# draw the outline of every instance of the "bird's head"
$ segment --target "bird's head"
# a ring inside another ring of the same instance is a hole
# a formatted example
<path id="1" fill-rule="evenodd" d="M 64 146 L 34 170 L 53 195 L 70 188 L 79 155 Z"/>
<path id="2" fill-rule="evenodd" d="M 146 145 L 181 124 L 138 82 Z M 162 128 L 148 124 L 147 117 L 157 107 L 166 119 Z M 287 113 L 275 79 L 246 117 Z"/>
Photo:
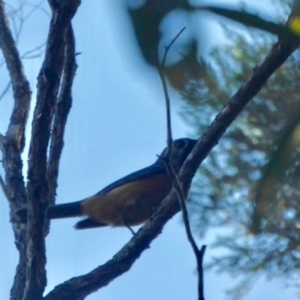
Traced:
<path id="1" fill-rule="evenodd" d="M 171 154 L 170 157 L 170 161 L 176 173 L 179 171 L 183 163 L 192 150 L 195 145 L 197 141 L 197 140 L 192 139 L 188 138 L 181 138 L 173 141 L 172 146 Z M 165 156 L 168 148 L 165 148 L 159 157 L 158 161 L 163 162 Z"/>

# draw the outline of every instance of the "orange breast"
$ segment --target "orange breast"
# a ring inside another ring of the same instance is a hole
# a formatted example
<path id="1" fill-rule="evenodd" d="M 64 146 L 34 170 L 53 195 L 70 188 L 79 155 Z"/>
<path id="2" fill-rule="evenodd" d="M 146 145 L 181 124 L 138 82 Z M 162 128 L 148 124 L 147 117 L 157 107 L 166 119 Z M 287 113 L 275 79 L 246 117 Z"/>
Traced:
<path id="1" fill-rule="evenodd" d="M 88 198 L 82 203 L 84 214 L 96 221 L 104 223 L 113 226 L 124 226 L 124 222 L 129 225 L 137 225 L 146 221 L 158 207 L 169 192 L 171 188 L 171 183 L 166 175 L 159 175 L 152 178 L 128 183 L 110 191 L 105 195 L 96 195 Z"/>

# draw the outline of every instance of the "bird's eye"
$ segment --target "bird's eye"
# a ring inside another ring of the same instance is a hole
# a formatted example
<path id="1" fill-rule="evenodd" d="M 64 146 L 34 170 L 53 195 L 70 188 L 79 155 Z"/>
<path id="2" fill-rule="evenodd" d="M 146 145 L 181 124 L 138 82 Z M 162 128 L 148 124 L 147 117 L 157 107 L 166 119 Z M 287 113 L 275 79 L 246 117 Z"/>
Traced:
<path id="1" fill-rule="evenodd" d="M 185 140 L 181 139 L 174 141 L 174 145 L 178 148 L 183 148 L 184 147 L 186 143 L 185 144 Z"/>

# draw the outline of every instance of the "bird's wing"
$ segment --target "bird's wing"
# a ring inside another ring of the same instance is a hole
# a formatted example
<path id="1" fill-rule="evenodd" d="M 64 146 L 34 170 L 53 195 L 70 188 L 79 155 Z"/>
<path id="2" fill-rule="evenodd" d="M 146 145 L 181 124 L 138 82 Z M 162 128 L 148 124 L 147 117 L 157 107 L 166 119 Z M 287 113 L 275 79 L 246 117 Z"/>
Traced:
<path id="1" fill-rule="evenodd" d="M 157 162 L 149 166 L 138 171 L 132 173 L 112 183 L 101 190 L 95 195 L 103 195 L 109 192 L 114 189 L 123 185 L 134 181 L 143 180 L 153 176 L 161 174 L 166 173 L 166 170 L 164 165 L 165 164 Z"/>

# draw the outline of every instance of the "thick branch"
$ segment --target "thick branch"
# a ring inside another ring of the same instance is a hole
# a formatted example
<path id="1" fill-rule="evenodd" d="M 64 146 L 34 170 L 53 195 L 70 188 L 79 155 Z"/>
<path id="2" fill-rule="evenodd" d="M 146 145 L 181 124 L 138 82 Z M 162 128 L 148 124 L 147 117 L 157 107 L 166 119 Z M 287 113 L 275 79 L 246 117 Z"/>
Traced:
<path id="1" fill-rule="evenodd" d="M 0 45 L 7 67 L 12 85 L 14 100 L 14 105 L 7 132 L 5 137 L 1 135 L 1 139 L 0 143 L 2 153 L 3 165 L 5 172 L 5 185 L 6 195 L 9 201 L 11 212 L 11 220 L 13 227 L 16 245 L 20 253 L 20 262 L 25 260 L 26 238 L 26 230 L 25 226 L 21 226 L 16 220 L 14 212 L 21 208 L 26 202 L 26 198 L 25 185 L 22 170 L 23 165 L 21 158 L 21 153 L 24 147 L 25 141 L 24 133 L 29 109 L 31 93 L 28 82 L 24 75 L 22 63 L 6 19 L 4 5 L 3 1 L 0 1 Z M 11 299 L 21 299 L 25 285 L 25 264 L 19 263 L 11 293 Z"/>
<path id="2" fill-rule="evenodd" d="M 65 37 L 71 21 L 80 3 L 80 0 L 65 0 L 54 3 L 51 24 L 47 41 L 46 52 L 44 62 L 38 78 L 38 88 L 37 99 L 32 126 L 32 134 L 29 153 L 28 178 L 27 192 L 28 200 L 28 209 L 27 238 L 28 242 L 27 253 L 27 270 L 26 287 L 23 300 L 41 299 L 46 285 L 46 272 L 45 268 L 46 260 L 45 248 L 46 220 L 46 216 L 45 212 L 50 201 L 50 197 L 47 176 L 47 153 L 50 136 L 50 131 L 52 123 L 62 71 L 65 43 Z"/>
<path id="3" fill-rule="evenodd" d="M 75 73 L 77 67 L 75 57 L 75 42 L 73 32 L 71 25 L 70 25 L 67 31 L 65 38 L 65 45 L 63 77 L 59 95 L 58 98 L 55 109 L 52 133 L 51 134 L 51 141 L 49 155 L 48 168 L 48 172 L 47 176 L 48 180 L 50 197 L 49 195 L 51 204 L 53 204 L 55 199 L 60 158 L 64 144 L 64 140 L 63 140 L 67 118 L 72 104 L 72 86 Z"/>
<path id="4" fill-rule="evenodd" d="M 85 275 L 73 278 L 58 286 L 45 297 L 45 300 L 81 300 L 91 293 L 108 284 L 118 276 L 129 270 L 132 265 L 142 252 L 148 248 L 152 240 L 156 238 L 161 231 L 166 222 L 171 218 L 179 211 L 179 207 L 176 192 L 172 190 L 151 220 L 146 223 L 132 239 L 129 243 L 122 248 L 114 257 L 105 264 L 95 269 L 91 272 Z M 179 179 L 185 194 L 188 192 L 192 179 L 196 172 L 199 166 L 219 140 L 226 130 L 244 108 L 249 101 L 259 92 L 268 79 L 281 64 L 291 55 L 294 50 L 292 47 L 278 43 L 273 48 L 262 64 L 255 68 L 244 85 L 238 91 L 206 130 L 187 159 L 179 175 Z"/>
<path id="5" fill-rule="evenodd" d="M 23 149 L 25 140 L 24 133 L 29 107 L 31 94 L 28 82 L 23 72 L 23 68 L 20 57 L 13 39 L 12 34 L 9 28 L 4 9 L 4 3 L 0 0 L 0 45 L 9 73 L 12 85 L 14 97 L 14 105 L 7 133 L 5 137 L 1 135 L 1 150 L 3 154 L 3 165 L 5 172 L 5 181 L 8 199 L 12 210 L 12 222 L 15 222 L 13 213 L 23 204 L 26 202 L 25 186 L 22 171 L 22 161 L 20 155 Z M 19 233 L 14 223 L 14 228 L 15 238 L 18 240 Z"/>
<path id="6" fill-rule="evenodd" d="M 11 80 L 15 103 L 7 133 L 7 139 L 13 139 L 18 150 L 22 152 L 25 142 L 24 132 L 29 110 L 31 93 L 29 84 L 24 74 L 21 60 L 10 30 L 8 26 L 8 22 L 5 15 L 3 1 L 0 1 L 0 46 L 4 56 Z"/>

